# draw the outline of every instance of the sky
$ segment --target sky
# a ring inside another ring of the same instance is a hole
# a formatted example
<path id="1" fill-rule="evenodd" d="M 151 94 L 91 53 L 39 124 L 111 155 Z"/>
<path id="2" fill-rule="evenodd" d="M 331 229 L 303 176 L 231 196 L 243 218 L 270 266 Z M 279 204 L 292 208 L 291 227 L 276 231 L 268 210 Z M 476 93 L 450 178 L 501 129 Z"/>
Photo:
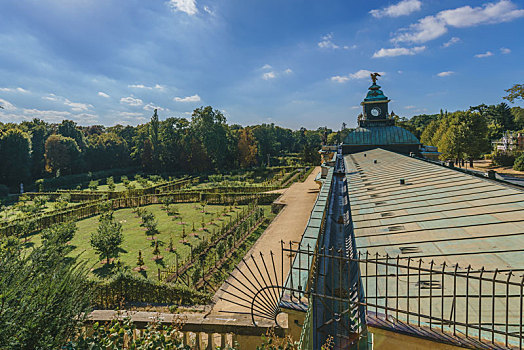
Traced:
<path id="1" fill-rule="evenodd" d="M 247 125 L 270 123 L 295 129 L 325 126 L 338 131 L 343 122 L 353 128 L 370 82 L 369 72 L 380 72 L 379 84 L 391 100 L 389 109 L 403 117 L 465 109 L 482 103 L 498 105 L 511 85 L 524 83 L 524 0 L 463 1 L 459 0 L 400 0 L 389 1 L 367 0 L 91 0 L 0 0 L 0 107 L 0 122 L 18 122 L 38 118 L 51 122 L 70 119 L 81 125 L 135 125 L 147 122 L 156 107 L 161 120 L 170 117 L 189 117 L 195 108 L 210 105 L 224 113 L 229 123 Z"/>

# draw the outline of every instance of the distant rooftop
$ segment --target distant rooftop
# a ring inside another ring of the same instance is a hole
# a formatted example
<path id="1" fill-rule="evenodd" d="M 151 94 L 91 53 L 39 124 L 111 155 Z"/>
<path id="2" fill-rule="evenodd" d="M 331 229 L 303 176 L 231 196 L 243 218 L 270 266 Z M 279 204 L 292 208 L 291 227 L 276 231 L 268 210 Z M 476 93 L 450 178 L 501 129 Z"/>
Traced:
<path id="1" fill-rule="evenodd" d="M 378 146 L 382 145 L 403 144 L 416 145 L 420 144 L 419 140 L 409 131 L 400 127 L 394 126 L 374 126 L 372 127 L 359 127 L 349 133 L 344 140 L 344 145 L 373 145 Z"/>

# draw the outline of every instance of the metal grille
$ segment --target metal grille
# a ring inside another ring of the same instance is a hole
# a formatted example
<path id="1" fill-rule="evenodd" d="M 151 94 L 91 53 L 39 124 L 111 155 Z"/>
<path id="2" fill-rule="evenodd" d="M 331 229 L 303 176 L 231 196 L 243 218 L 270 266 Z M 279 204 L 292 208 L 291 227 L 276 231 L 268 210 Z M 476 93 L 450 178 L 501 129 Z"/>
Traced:
<path id="1" fill-rule="evenodd" d="M 451 335 L 468 338 L 486 344 L 508 348 L 523 348 L 524 275 L 516 275 L 513 271 L 474 269 L 470 266 L 464 267 L 410 258 L 383 256 L 377 254 L 361 253 L 352 258 L 331 249 L 322 248 L 317 252 L 294 246 L 284 250 L 299 257 L 308 256 L 307 260 L 316 262 L 316 275 L 333 279 L 329 284 L 337 287 L 319 292 L 315 290 L 304 291 L 317 300 L 332 301 L 322 306 L 339 322 L 345 322 L 342 316 L 349 313 L 353 318 L 358 316 L 359 311 L 362 307 L 368 318 L 375 317 L 394 323 L 403 323 Z M 357 278 L 357 285 L 344 288 L 345 283 L 333 280 L 342 277 L 344 273 L 358 273 L 358 270 L 343 268 L 357 263 L 360 267 L 361 278 Z M 332 267 L 329 273 L 325 275 L 319 262 Z M 307 271 L 295 271 L 296 275 Z M 356 334 L 360 330 L 352 329 Z"/>

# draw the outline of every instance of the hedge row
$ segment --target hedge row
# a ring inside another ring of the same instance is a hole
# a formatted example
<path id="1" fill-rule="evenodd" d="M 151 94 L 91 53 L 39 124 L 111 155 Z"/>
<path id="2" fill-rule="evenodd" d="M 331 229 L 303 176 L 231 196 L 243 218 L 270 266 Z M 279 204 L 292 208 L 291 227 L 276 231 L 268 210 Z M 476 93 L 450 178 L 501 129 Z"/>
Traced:
<path id="1" fill-rule="evenodd" d="M 130 173 L 134 173 L 138 170 L 135 168 L 121 168 L 115 169 L 106 170 L 95 172 L 61 176 L 41 179 L 36 182 L 41 181 L 43 185 L 45 191 L 55 190 L 59 188 L 70 187 L 75 187 L 79 185 L 86 185 L 92 180 L 96 180 L 105 179 L 111 176 L 117 176 L 126 175 Z"/>
<path id="2" fill-rule="evenodd" d="M 115 210 L 120 209 L 162 203 L 163 198 L 167 197 L 171 197 L 174 203 L 195 202 L 200 202 L 205 201 L 209 204 L 245 204 L 250 203 L 256 200 L 260 204 L 270 204 L 280 195 L 273 193 L 211 193 L 189 192 L 181 192 L 179 193 L 146 195 L 137 197 L 124 197 L 111 200 L 112 206 Z M 101 212 L 100 204 L 106 200 L 98 200 L 85 203 L 64 210 L 51 212 L 46 215 L 33 218 L 27 218 L 7 223 L 0 227 L 0 237 L 7 236 L 29 234 L 49 227 L 54 224 L 69 221 L 75 221 L 97 215 Z"/>
<path id="3" fill-rule="evenodd" d="M 200 292 L 194 288 L 168 283 L 156 282 L 138 275 L 134 275 L 127 272 L 119 272 L 110 279 L 103 282 L 94 282 L 93 302 L 95 307 L 105 309 L 113 309 L 122 304 L 142 303 L 155 304 L 185 305 L 206 304 L 211 301 L 211 295 L 206 293 Z"/>

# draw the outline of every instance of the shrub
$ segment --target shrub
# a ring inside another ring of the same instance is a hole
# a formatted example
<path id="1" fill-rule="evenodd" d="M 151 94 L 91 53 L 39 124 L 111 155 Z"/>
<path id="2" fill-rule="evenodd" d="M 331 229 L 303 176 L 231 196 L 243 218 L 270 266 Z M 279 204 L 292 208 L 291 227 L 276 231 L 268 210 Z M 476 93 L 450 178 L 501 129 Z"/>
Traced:
<path id="1" fill-rule="evenodd" d="M 496 166 L 513 166 L 515 159 L 515 155 L 511 153 L 501 152 L 497 151 L 493 153 L 492 154 L 492 164 Z"/>
<path id="2" fill-rule="evenodd" d="M 88 188 L 92 191 L 96 191 L 98 187 L 98 181 L 92 180 L 89 183 L 89 184 Z"/>
<path id="3" fill-rule="evenodd" d="M 524 153 L 523 153 L 517 158 L 516 159 L 514 163 L 513 168 L 513 169 L 519 171 L 524 171 Z"/>

